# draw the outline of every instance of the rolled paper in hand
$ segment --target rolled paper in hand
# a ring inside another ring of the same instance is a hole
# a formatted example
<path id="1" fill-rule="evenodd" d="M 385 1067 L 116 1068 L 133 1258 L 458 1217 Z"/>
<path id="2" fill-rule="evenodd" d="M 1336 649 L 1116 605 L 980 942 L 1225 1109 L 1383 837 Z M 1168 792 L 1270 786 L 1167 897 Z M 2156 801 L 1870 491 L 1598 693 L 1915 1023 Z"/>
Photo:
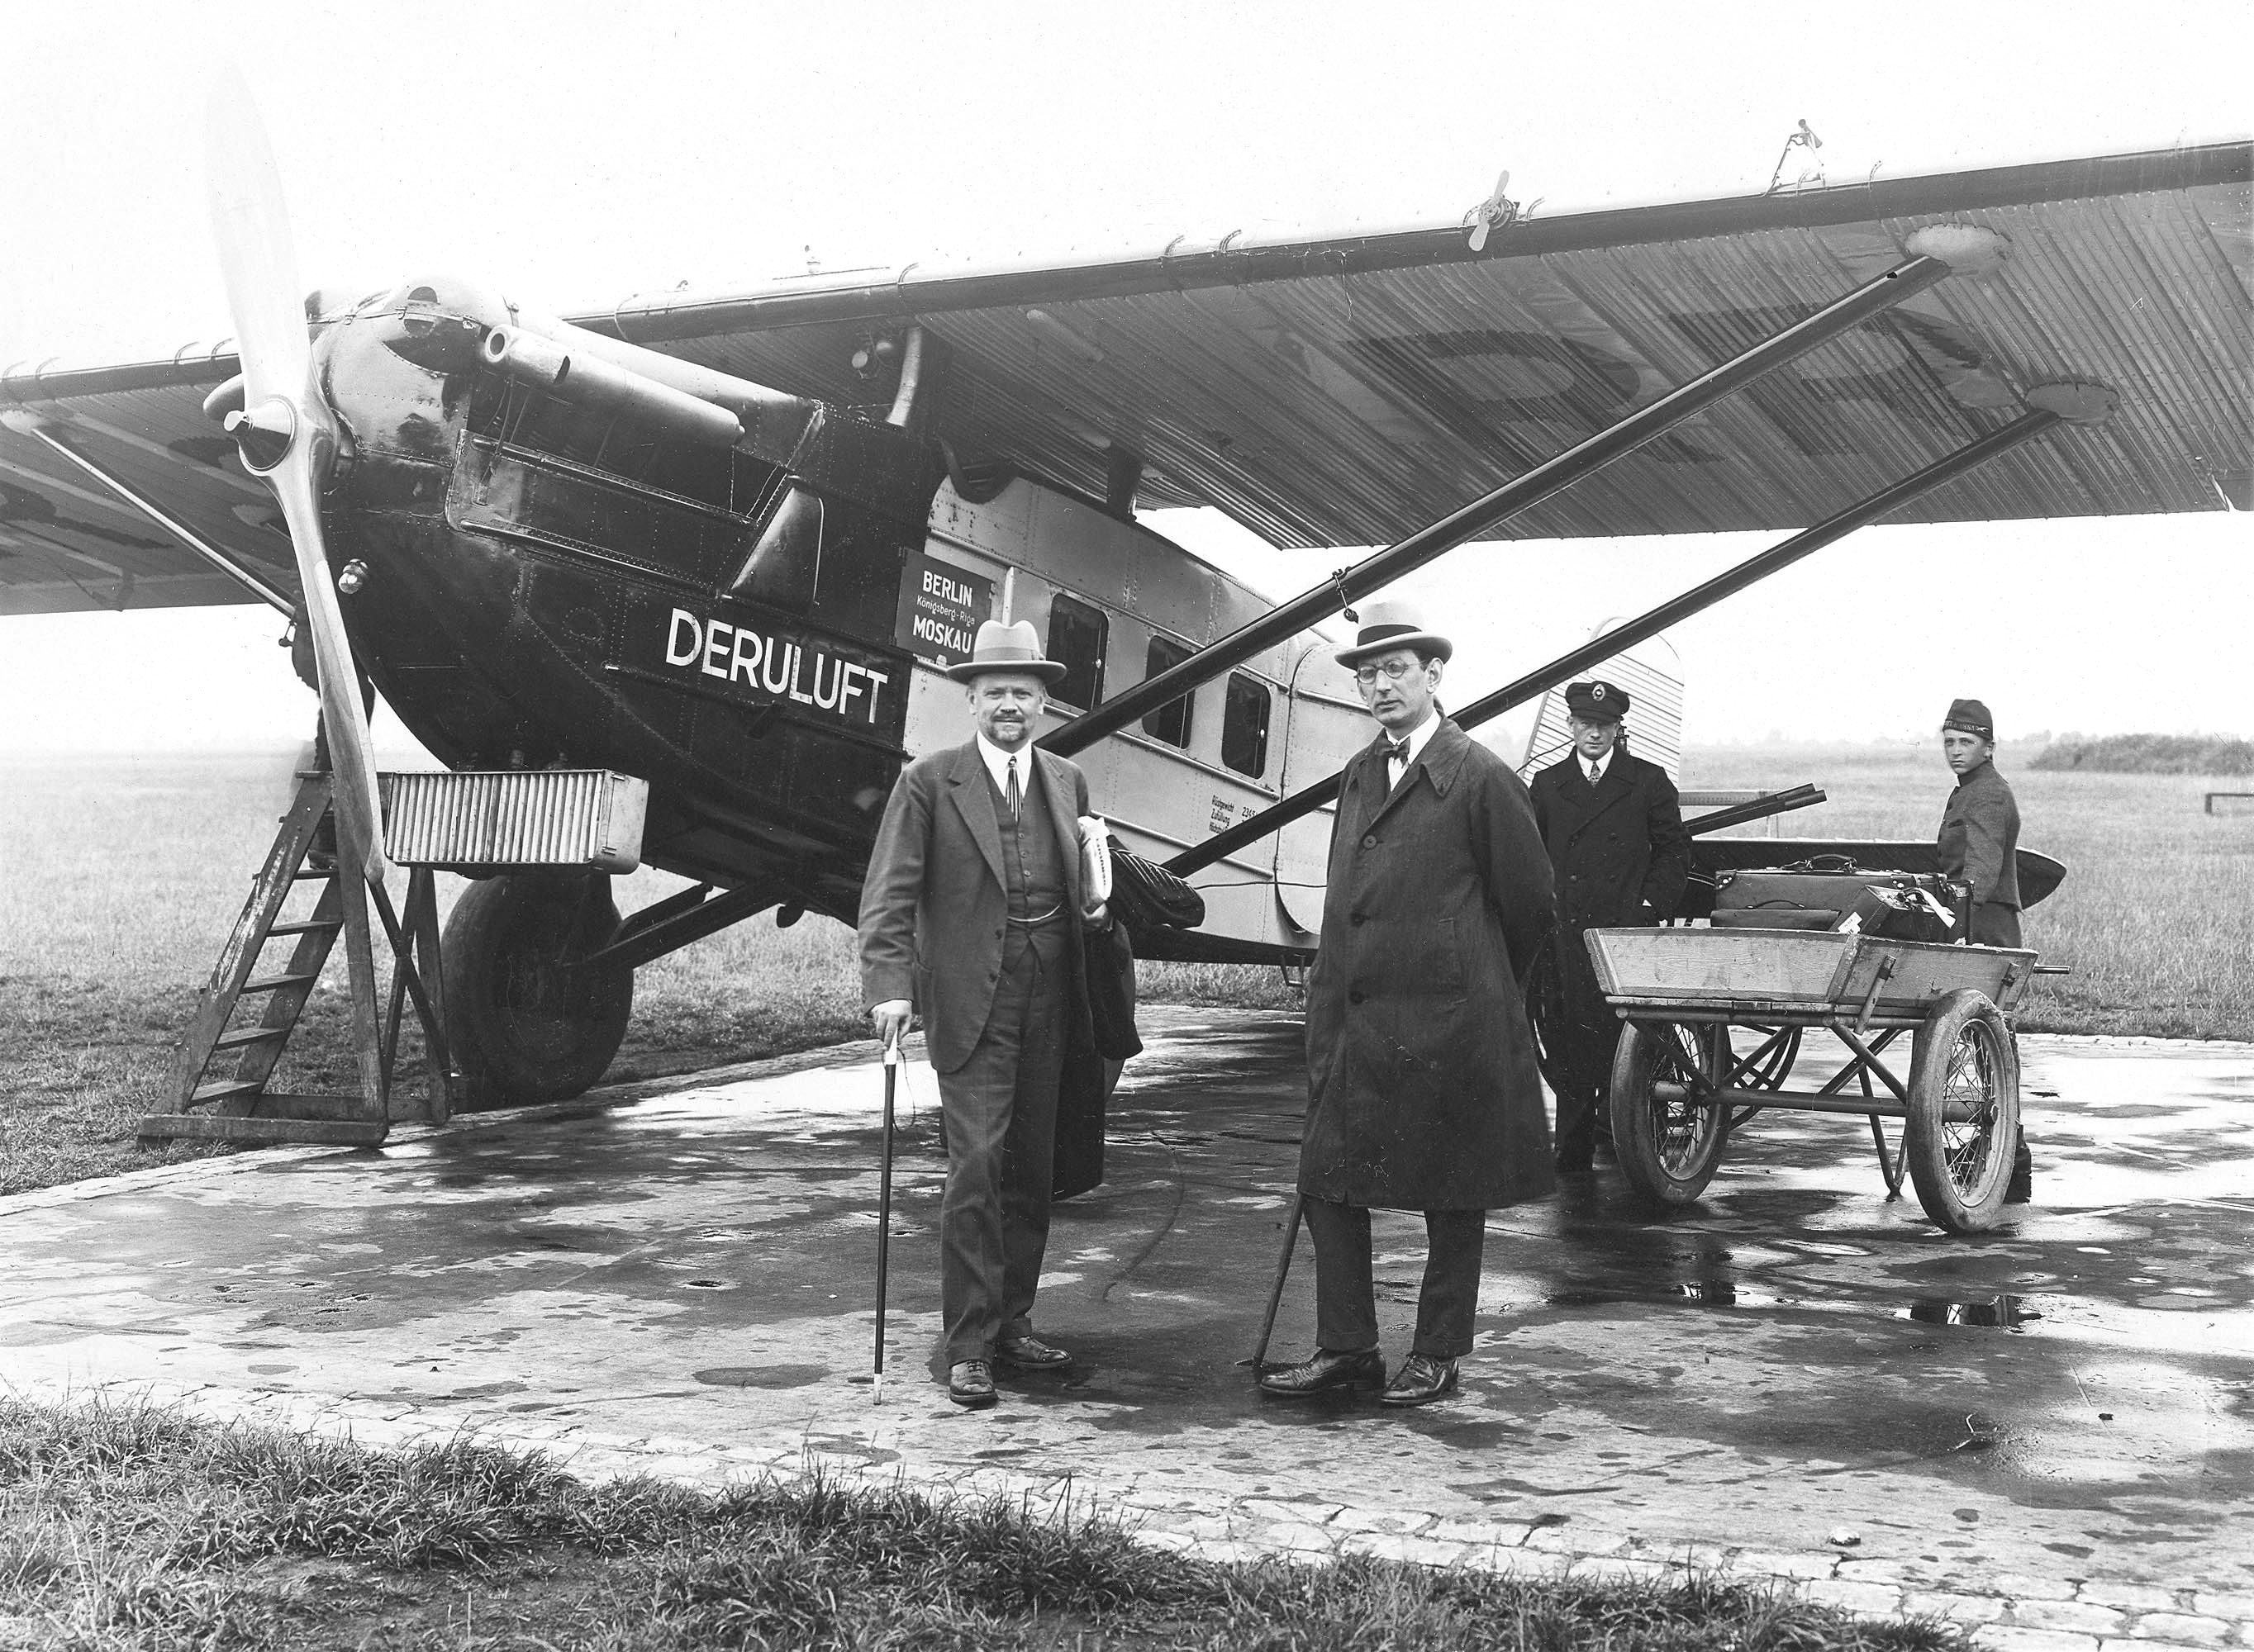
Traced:
<path id="1" fill-rule="evenodd" d="M 1109 833 L 1107 825 L 1100 817 L 1084 816 L 1078 819 L 1086 903 L 1090 909 L 1109 900 L 1113 891 Z"/>

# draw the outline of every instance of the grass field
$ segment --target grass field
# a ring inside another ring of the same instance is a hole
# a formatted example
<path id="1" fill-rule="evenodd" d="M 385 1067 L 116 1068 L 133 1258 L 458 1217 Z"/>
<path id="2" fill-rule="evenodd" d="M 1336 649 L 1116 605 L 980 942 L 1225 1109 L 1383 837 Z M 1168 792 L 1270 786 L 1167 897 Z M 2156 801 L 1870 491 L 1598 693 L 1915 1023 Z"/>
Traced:
<path id="1" fill-rule="evenodd" d="M 1695 1578 L 1684 1585 L 1534 1581 L 1357 1557 L 1328 1565 L 1221 1562 L 1144 1546 L 1116 1523 L 1001 1502 L 932 1501 L 904 1489 L 849 1492 L 817 1481 L 750 1486 L 716 1495 L 646 1481 L 583 1485 L 542 1459 L 463 1442 L 392 1453 L 266 1430 L 199 1425 L 146 1407 L 45 1408 L 0 1399 L 0 1645 L 118 1649 L 423 1649 L 681 1652 L 712 1647 L 970 1652 L 1347 1652 L 1391 1648 L 1427 1652 L 1974 1652 L 1966 1632 L 1927 1620 L 1862 1620 L 1768 1589 Z"/>
<path id="2" fill-rule="evenodd" d="M 57 760 L 0 757 L 0 842 L 9 875 L 0 885 L 0 1191 L 22 1189 L 187 1155 L 201 1148 L 137 1147 L 132 1128 L 164 1096 L 174 1042 L 235 917 L 289 792 L 291 755 Z M 2023 1024 L 2030 1029 L 2254 1038 L 2254 810 L 2204 815 L 2200 777 L 2026 772 L 2024 752 L 2007 749 L 1998 761 L 2020 795 L 2026 843 L 2067 862 L 2068 882 L 2026 918 L 2029 943 L 2076 972 L 2040 981 Z M 636 1018 L 612 1077 L 648 1077 L 834 1042 L 863 1032 L 848 931 L 811 917 L 788 931 L 757 919 L 640 970 Z M 1783 819 L 1787 834 L 1930 838 L 1950 779 L 1936 750 L 1920 747 L 1758 747 L 1694 749 L 1685 777 L 1696 788 L 1778 787 L 1808 780 L 1826 787 L 1833 800 Z M 1149 1000 L 1289 1006 L 1297 1000 L 1275 970 L 1146 965 L 1142 990 Z M 333 991 L 317 997 L 278 1084 L 341 1084 L 342 1000 Z M 678 886 L 648 874 L 621 884 L 622 903 L 636 907 Z"/>

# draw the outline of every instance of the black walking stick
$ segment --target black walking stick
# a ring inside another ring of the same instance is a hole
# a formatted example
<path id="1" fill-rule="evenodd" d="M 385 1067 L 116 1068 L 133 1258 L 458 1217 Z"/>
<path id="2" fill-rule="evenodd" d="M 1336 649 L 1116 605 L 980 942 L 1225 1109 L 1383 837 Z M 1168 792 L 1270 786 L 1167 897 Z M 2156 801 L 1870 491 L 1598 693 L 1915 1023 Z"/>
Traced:
<path id="1" fill-rule="evenodd" d="M 884 1050 L 885 1086 L 880 1181 L 880 1201 L 877 1274 L 877 1304 L 872 1363 L 872 1404 L 881 1404 L 886 1347 L 885 1337 L 888 1276 L 889 1231 L 892 1195 L 896 1086 L 900 1054 L 896 1035 L 886 1039 Z"/>
<path id="2" fill-rule="evenodd" d="M 1295 1192 L 1287 1229 L 1270 1293 L 1267 1302 L 1257 1344 L 1249 1362 L 1256 1373 L 1260 1370 L 1268 1348 L 1282 1293 L 1293 1256 L 1303 1215 L 1303 1195 Z"/>

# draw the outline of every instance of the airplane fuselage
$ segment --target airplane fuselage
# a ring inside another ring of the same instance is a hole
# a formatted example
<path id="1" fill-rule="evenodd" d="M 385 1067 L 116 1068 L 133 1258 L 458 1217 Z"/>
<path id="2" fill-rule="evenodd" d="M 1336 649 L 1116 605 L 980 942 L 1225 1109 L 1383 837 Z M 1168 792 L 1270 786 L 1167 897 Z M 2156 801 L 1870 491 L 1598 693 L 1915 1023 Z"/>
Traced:
<path id="1" fill-rule="evenodd" d="M 782 464 L 742 450 L 653 436 L 632 417 L 546 395 L 489 369 L 471 316 L 368 305 L 322 338 L 320 375 L 349 453 L 324 501 L 333 566 L 366 566 L 345 610 L 357 657 L 411 733 L 451 768 L 605 767 L 642 777 L 651 786 L 643 858 L 659 868 L 720 887 L 771 886 L 777 901 L 850 918 L 876 823 L 904 759 L 969 736 L 961 689 L 944 677 L 984 617 L 1030 618 L 1070 667 L 1049 723 L 1172 663 L 1267 606 L 1258 596 L 1156 534 L 1071 496 L 1022 480 L 970 498 L 950 484 L 937 445 L 882 420 L 822 405 Z M 1348 679 L 1310 634 L 1082 754 L 1097 803 L 1130 845 L 1161 859 L 1273 801 L 1291 780 L 1326 774 L 1368 735 Z M 1314 912 L 1303 889 L 1279 899 L 1276 882 L 1320 884 L 1322 819 L 1216 877 L 1203 956 L 1283 956 L 1312 947 Z"/>

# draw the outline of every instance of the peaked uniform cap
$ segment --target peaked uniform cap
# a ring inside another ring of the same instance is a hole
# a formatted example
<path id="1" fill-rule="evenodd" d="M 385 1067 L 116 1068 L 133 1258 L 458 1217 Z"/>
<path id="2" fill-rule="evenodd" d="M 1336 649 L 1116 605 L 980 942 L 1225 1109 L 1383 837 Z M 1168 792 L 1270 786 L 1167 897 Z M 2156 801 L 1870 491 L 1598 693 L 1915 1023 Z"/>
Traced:
<path id="1" fill-rule="evenodd" d="M 1606 681 L 1599 680 L 1569 684 L 1564 694 L 1570 714 L 1589 721 L 1617 721 L 1622 718 L 1630 708 L 1630 698 L 1625 691 Z"/>
<path id="2" fill-rule="evenodd" d="M 1444 661 L 1452 659 L 1452 643 L 1425 628 L 1417 607 L 1405 602 L 1388 601 L 1367 604 L 1362 609 L 1358 621 L 1360 628 L 1354 645 L 1334 654 L 1339 664 L 1351 668 L 1365 659 L 1404 646 L 1428 653 Z"/>
<path id="3" fill-rule="evenodd" d="M 1051 687 L 1066 674 L 1066 665 L 1046 659 L 1042 654 L 1037 633 L 1030 622 L 1019 621 L 1007 624 L 990 619 L 980 624 L 970 659 L 947 667 L 947 674 L 955 680 L 968 683 L 979 675 L 1001 673 L 1033 674 Z"/>
<path id="4" fill-rule="evenodd" d="M 1985 704 L 1976 699 L 1959 698 L 1953 701 L 1942 726 L 1943 731 L 1956 730 L 1968 732 L 1992 742 L 1994 738 L 1992 716 Z"/>

